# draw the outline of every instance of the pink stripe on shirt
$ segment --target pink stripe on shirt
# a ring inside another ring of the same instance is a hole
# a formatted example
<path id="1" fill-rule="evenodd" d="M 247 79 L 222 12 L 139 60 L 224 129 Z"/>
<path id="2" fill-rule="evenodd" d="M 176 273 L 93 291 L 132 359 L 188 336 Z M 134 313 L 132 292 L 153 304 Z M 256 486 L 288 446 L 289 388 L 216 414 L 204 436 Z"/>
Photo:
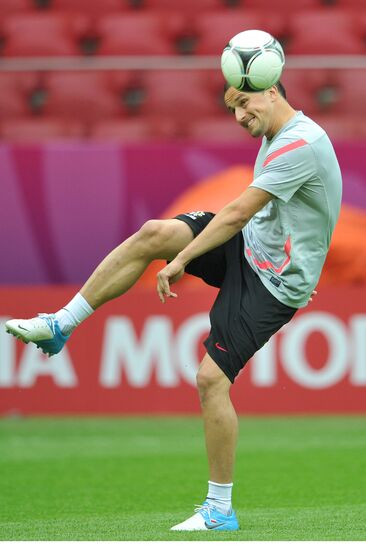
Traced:
<path id="1" fill-rule="evenodd" d="M 292 150 L 296 149 L 305 145 L 307 145 L 307 143 L 304 139 L 300 139 L 285 146 L 284 146 L 276 151 L 275 151 L 266 158 L 263 164 L 263 166 L 267 166 L 271 161 L 285 153 Z"/>

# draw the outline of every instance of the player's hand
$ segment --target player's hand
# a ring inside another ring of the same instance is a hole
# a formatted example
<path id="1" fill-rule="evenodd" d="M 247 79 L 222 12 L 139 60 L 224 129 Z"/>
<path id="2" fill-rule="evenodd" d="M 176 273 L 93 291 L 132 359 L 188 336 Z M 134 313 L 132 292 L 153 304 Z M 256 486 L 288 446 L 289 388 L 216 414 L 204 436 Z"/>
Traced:
<path id="1" fill-rule="evenodd" d="M 162 303 L 165 303 L 165 297 L 171 297 L 176 298 L 177 294 L 170 291 L 170 285 L 176 282 L 183 276 L 184 272 L 184 266 L 182 262 L 177 258 L 176 258 L 171 262 L 163 269 L 157 274 L 157 291 L 160 299 Z"/>
<path id="2" fill-rule="evenodd" d="M 316 296 L 317 295 L 317 291 L 315 289 L 312 293 L 310 299 L 309 297 L 309 302 L 312 302 L 313 300 L 313 296 Z"/>

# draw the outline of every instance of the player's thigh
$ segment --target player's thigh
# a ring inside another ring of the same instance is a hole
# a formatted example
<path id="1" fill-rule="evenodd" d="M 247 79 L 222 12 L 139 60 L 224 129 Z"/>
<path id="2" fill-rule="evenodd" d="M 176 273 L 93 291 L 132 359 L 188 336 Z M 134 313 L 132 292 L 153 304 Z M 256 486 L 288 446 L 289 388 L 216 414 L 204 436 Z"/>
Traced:
<path id="1" fill-rule="evenodd" d="M 183 221 L 175 219 L 168 219 L 166 220 L 150 220 L 143 225 L 139 232 L 140 239 L 150 251 L 152 257 L 156 259 L 162 259 L 171 260 L 192 241 L 194 237 L 192 229 Z"/>

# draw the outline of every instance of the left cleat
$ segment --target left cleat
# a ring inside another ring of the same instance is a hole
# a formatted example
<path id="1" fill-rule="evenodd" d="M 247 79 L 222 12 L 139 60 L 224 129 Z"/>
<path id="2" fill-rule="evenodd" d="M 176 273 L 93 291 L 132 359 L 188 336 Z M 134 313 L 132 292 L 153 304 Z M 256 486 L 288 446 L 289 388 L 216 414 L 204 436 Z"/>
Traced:
<path id="1" fill-rule="evenodd" d="M 225 515 L 218 511 L 216 507 L 207 501 L 205 501 L 202 505 L 195 508 L 196 513 L 185 521 L 172 527 L 171 531 L 196 531 L 209 530 L 226 531 L 239 530 L 239 527 L 235 512 L 232 510 L 230 515 Z"/>
<path id="2" fill-rule="evenodd" d="M 37 317 L 29 319 L 13 319 L 6 322 L 5 325 L 7 332 L 26 343 L 32 342 L 46 354 L 50 357 L 60 352 L 68 339 L 68 336 L 63 335 L 54 314 L 39 314 Z"/>

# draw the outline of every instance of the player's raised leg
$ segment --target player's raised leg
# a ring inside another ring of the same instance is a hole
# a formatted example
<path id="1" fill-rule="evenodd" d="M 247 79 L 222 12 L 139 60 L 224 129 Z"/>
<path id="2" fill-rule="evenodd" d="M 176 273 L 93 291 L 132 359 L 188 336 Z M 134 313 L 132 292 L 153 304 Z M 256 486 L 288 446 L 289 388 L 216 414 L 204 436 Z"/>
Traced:
<path id="1" fill-rule="evenodd" d="M 236 516 L 231 504 L 232 483 L 235 457 L 235 452 L 238 433 L 238 419 L 229 395 L 231 382 L 207 353 L 202 362 L 197 375 L 197 382 L 204 422 L 205 436 L 210 478 L 207 498 L 202 505 L 195 509 L 196 513 L 185 521 L 173 527 L 172 530 L 183 531 L 210 530 L 238 530 L 239 528 Z"/>
<path id="2" fill-rule="evenodd" d="M 59 352 L 65 344 L 73 330 L 99 307 L 105 303 L 123 294 L 136 283 L 151 261 L 155 259 L 173 259 L 193 238 L 193 233 L 189 226 L 180 220 L 172 219 L 168 220 L 150 220 L 143 225 L 140 230 L 126 240 L 109 254 L 96 269 L 77 295 L 63 308 L 54 314 L 40 314 L 36 317 L 31 319 L 12 319 L 5 323 L 6 330 L 26 343 L 33 342 L 45 353 L 51 356 Z"/>

